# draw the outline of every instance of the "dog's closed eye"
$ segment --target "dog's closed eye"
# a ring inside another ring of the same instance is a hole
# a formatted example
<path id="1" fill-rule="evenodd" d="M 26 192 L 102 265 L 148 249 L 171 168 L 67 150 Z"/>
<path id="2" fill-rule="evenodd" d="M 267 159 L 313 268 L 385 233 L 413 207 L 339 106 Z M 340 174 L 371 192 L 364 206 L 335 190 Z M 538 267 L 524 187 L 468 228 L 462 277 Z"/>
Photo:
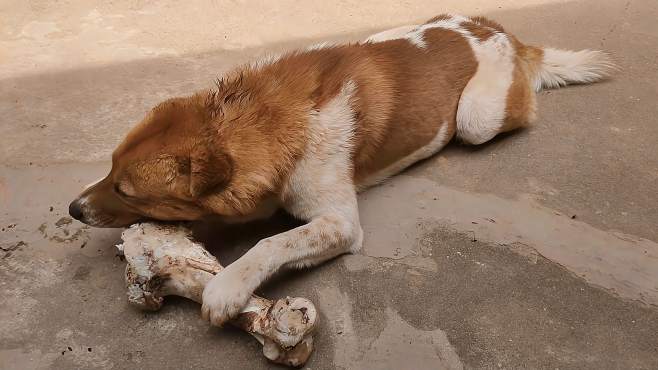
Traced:
<path id="1" fill-rule="evenodd" d="M 128 198 L 134 197 L 134 195 L 128 193 L 128 190 L 129 186 L 126 186 L 121 183 L 118 183 L 114 185 L 114 191 L 120 196 Z"/>

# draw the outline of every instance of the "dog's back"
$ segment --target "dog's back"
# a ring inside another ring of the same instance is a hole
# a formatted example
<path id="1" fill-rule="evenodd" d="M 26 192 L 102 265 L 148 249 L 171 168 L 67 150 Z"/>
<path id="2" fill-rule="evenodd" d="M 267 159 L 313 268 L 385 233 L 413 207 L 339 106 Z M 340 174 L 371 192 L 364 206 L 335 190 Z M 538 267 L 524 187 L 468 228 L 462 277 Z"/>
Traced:
<path id="1" fill-rule="evenodd" d="M 318 110 L 349 78 L 357 87 L 349 108 L 355 111 L 354 152 L 355 182 L 361 188 L 374 184 L 437 152 L 455 135 L 468 144 L 482 144 L 500 133 L 525 126 L 534 120 L 536 115 L 536 90 L 564 86 L 569 83 L 591 83 L 604 77 L 615 67 L 603 52 L 585 50 L 576 52 L 525 45 L 495 22 L 482 17 L 467 17 L 452 15 L 440 15 L 421 25 L 400 27 L 373 35 L 361 44 L 313 48 L 306 53 L 319 57 L 322 78 L 318 82 L 318 91 L 329 92 L 317 102 Z"/>

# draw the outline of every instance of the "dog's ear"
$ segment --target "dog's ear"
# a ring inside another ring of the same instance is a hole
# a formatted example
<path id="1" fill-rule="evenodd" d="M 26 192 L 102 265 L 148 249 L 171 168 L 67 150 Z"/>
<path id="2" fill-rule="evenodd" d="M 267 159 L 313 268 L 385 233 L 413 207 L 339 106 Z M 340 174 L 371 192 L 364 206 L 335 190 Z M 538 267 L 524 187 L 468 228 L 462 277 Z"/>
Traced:
<path id="1" fill-rule="evenodd" d="M 204 144 L 194 145 L 190 154 L 190 193 L 194 198 L 202 196 L 219 187 L 227 184 L 231 178 L 232 170 L 232 164 L 229 156 L 216 150 L 209 145 Z"/>

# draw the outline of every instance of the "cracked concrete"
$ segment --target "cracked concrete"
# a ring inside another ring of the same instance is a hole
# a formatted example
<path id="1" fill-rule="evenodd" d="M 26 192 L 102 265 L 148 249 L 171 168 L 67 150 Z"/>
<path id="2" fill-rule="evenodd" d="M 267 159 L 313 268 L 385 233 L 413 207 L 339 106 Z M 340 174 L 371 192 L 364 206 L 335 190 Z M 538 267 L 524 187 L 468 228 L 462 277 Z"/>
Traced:
<path id="1" fill-rule="evenodd" d="M 183 5 L 124 2 L 0 2 L 0 272 L 0 369 L 88 369 L 273 368 L 259 354 L 260 344 L 237 330 L 212 328 L 200 320 L 197 303 L 170 298 L 161 312 L 142 313 L 127 305 L 123 280 L 124 263 L 114 252 L 121 231 L 92 229 L 66 218 L 66 207 L 82 186 L 107 172 L 109 155 L 126 130 L 159 100 L 209 85 L 214 77 L 231 66 L 264 54 L 327 40 L 356 40 L 379 29 L 421 20 L 445 11 L 490 15 L 526 42 L 569 48 L 602 48 L 611 51 L 624 70 L 610 82 L 541 93 L 539 100 L 539 121 L 531 127 L 476 148 L 452 144 L 438 155 L 359 197 L 365 238 L 363 253 L 341 257 L 312 270 L 279 275 L 260 290 L 265 297 L 302 296 L 313 299 L 321 313 L 315 351 L 306 369 L 518 369 L 658 369 L 658 155 L 658 109 L 654 103 L 658 90 L 658 4 L 654 1 L 471 0 L 419 1 L 304 2 L 267 2 L 197 1 Z M 270 221 L 232 227 L 199 223 L 195 233 L 226 265 L 237 258 L 259 239 L 295 226 L 297 222 L 279 214 Z"/>

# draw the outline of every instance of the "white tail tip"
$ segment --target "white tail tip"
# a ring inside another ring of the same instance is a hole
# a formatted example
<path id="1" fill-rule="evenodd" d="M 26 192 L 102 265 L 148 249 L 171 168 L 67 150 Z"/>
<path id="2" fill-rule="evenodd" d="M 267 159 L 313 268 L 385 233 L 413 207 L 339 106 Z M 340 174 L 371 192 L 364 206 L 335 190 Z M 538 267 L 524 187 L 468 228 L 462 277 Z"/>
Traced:
<path id="1" fill-rule="evenodd" d="M 543 48 L 544 53 L 542 63 L 535 82 L 535 86 L 537 90 L 544 88 L 555 88 L 569 84 L 585 84 L 598 81 L 607 77 L 618 68 L 607 53 L 602 51 L 590 50 L 571 51 L 551 48 Z"/>

